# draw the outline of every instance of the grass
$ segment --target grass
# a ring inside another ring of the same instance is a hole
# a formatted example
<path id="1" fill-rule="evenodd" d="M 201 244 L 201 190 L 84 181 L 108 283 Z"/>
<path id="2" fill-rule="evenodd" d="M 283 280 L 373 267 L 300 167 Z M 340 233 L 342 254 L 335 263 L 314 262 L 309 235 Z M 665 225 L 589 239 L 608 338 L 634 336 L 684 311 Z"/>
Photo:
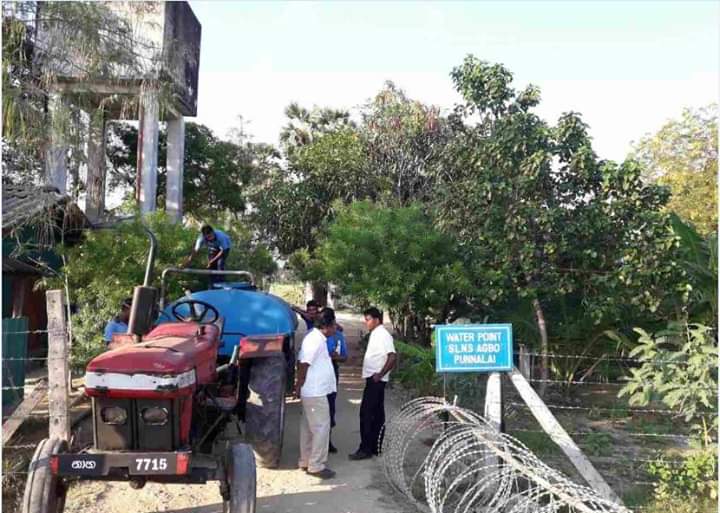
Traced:
<path id="1" fill-rule="evenodd" d="M 543 433 L 519 431 L 514 433 L 510 430 L 509 434 L 521 442 L 536 455 L 556 455 L 560 453 L 560 450 L 555 442 L 553 442 L 547 434 Z"/>
<path id="2" fill-rule="evenodd" d="M 588 454 L 595 456 L 608 456 L 612 454 L 613 439 L 608 433 L 598 432 L 592 432 L 594 433 L 589 433 L 583 437 L 581 446 Z"/>
<path id="3" fill-rule="evenodd" d="M 639 433 L 669 434 L 678 433 L 679 431 L 676 426 L 673 425 L 672 419 L 666 416 L 656 418 L 645 416 L 640 416 L 632 419 L 628 426 L 631 431 Z"/>

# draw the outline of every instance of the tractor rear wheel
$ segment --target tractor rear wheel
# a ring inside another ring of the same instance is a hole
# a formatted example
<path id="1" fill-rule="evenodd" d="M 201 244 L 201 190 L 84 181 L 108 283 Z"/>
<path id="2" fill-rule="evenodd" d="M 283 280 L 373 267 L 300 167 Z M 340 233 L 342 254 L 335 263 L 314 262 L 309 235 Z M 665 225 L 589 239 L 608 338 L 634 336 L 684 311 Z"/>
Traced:
<path id="1" fill-rule="evenodd" d="M 50 466 L 50 457 L 67 451 L 68 446 L 66 441 L 55 438 L 43 439 L 38 446 L 30 463 L 23 500 L 22 513 L 60 513 L 64 512 L 65 499 L 67 491 L 65 484 L 62 479 L 52 473 Z"/>
<path id="2" fill-rule="evenodd" d="M 255 460 L 251 446 L 247 444 L 237 443 L 231 446 L 228 450 L 227 469 L 227 477 L 229 493 L 229 500 L 223 501 L 223 513 L 255 513 L 256 493 L 256 471 Z"/>
<path id="3" fill-rule="evenodd" d="M 246 406 L 245 419 L 247 439 L 252 445 L 259 464 L 266 468 L 275 468 L 279 466 L 282 449 L 285 415 L 285 397 L 287 374 L 286 361 L 283 354 L 278 356 L 259 358 L 252 360 L 248 385 L 249 393 Z"/>

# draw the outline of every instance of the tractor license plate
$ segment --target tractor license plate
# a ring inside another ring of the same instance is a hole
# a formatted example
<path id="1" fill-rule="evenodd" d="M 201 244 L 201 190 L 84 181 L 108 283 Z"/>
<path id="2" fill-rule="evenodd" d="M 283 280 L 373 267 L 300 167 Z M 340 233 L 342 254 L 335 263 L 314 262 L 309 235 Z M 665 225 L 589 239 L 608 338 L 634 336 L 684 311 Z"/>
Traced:
<path id="1" fill-rule="evenodd" d="M 130 474 L 139 475 L 168 474 L 176 474 L 176 459 L 174 454 L 158 456 L 160 455 L 145 454 L 132 457 L 129 461 L 129 467 L 128 469 Z"/>
<path id="2" fill-rule="evenodd" d="M 59 474 L 68 475 L 96 476 L 105 474 L 104 461 L 103 457 L 99 455 L 63 455 L 59 458 L 58 465 Z"/>

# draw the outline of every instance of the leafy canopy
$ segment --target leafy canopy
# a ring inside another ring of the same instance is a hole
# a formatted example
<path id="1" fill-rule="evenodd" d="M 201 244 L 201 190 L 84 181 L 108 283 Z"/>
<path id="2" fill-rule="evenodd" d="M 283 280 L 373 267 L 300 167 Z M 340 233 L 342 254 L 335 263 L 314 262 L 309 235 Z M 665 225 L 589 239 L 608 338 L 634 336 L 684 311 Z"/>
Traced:
<path id="1" fill-rule="evenodd" d="M 443 311 L 453 295 L 463 292 L 468 288 L 468 280 L 456 249 L 458 245 L 453 238 L 434 229 L 430 219 L 417 204 L 404 207 L 383 207 L 368 201 L 360 201 L 340 209 L 336 219 L 329 227 L 327 237 L 318 249 L 319 271 L 325 279 L 341 285 L 343 291 L 362 302 L 385 305 L 396 315 L 416 314 L 420 319 L 431 318 L 444 319 Z"/>
<path id="2" fill-rule="evenodd" d="M 457 107 L 456 135 L 445 157 L 445 167 L 455 171 L 445 174 L 433 205 L 436 224 L 462 241 L 474 282 L 479 285 L 478 302 L 486 305 L 517 296 L 545 300 L 580 291 L 582 304 L 596 319 L 616 315 L 629 303 L 641 309 L 656 310 L 675 271 L 666 257 L 675 244 L 666 216 L 660 212 L 668 197 L 662 188 L 642 182 L 640 166 L 630 161 L 619 164 L 599 160 L 593 151 L 587 126 L 577 113 L 564 113 L 553 127 L 532 111 L 540 99 L 538 89 L 531 85 L 518 92 L 510 86 L 512 74 L 501 65 L 488 64 L 469 55 L 450 75 L 466 103 Z"/>
<path id="3" fill-rule="evenodd" d="M 718 231 L 717 208 L 718 138 L 718 122 L 720 114 L 718 104 L 714 104 L 698 109 L 685 109 L 680 118 L 668 121 L 657 133 L 646 136 L 637 143 L 631 156 L 644 164 L 646 178 L 652 181 L 670 187 L 672 195 L 667 208 L 695 226 L 703 236 Z"/>

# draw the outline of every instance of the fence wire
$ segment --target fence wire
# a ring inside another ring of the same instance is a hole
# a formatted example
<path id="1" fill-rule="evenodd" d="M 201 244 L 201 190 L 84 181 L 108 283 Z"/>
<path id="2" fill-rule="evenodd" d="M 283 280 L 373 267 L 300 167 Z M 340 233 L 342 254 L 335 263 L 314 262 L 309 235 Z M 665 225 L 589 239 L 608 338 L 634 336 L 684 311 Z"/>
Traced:
<path id="1" fill-rule="evenodd" d="M 488 513 L 630 513 L 627 508 L 602 498 L 593 489 L 573 483 L 570 479 L 541 462 L 521 442 L 497 430 L 477 413 L 447 403 L 443 398 L 425 397 L 408 402 L 387 425 L 384 434 L 382 463 L 386 477 L 392 486 L 411 500 L 420 510 L 435 513 L 467 513 L 479 511 Z"/>

